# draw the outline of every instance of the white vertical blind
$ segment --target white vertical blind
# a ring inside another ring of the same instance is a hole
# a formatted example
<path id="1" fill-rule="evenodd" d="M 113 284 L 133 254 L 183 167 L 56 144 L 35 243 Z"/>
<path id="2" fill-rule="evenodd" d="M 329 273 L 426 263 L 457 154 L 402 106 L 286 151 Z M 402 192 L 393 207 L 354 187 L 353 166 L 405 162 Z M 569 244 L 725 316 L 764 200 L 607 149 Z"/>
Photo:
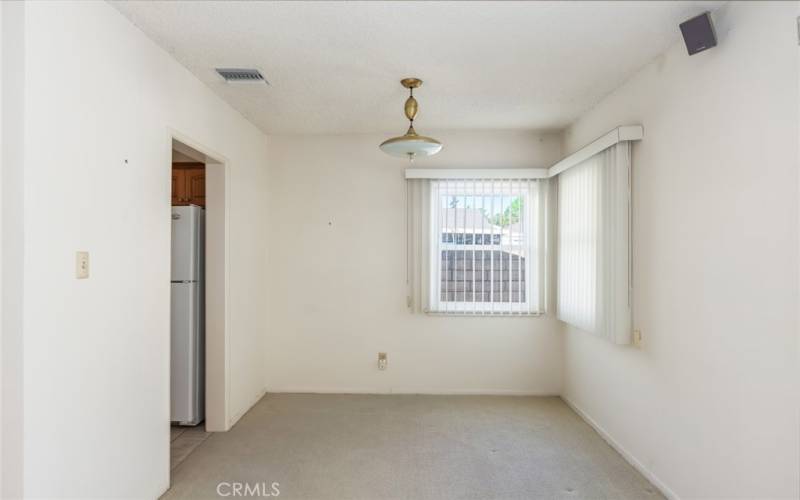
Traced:
<path id="1" fill-rule="evenodd" d="M 558 273 L 558 318 L 586 331 L 595 332 L 595 324 L 597 257 L 597 243 L 596 239 L 597 223 L 596 199 L 598 187 L 598 163 L 595 156 L 583 163 L 561 174 L 559 180 L 558 213 L 558 236 L 559 240 Z"/>
<path id="2" fill-rule="evenodd" d="M 546 180 L 485 178 L 471 178 L 461 179 L 446 178 L 442 179 L 408 179 L 408 305 L 413 310 L 439 313 L 480 315 L 491 314 L 516 315 L 538 314 L 545 312 L 545 244 L 548 189 Z"/>
<path id="3" fill-rule="evenodd" d="M 616 343 L 629 343 L 631 332 L 630 281 L 630 142 L 623 141 L 595 155 L 576 166 L 560 174 L 558 184 L 558 318 L 579 328 L 606 338 Z"/>
<path id="4" fill-rule="evenodd" d="M 407 305 L 412 311 L 421 312 L 427 309 L 431 292 L 430 265 L 430 208 L 430 182 L 423 179 L 407 180 L 407 230 L 408 234 L 407 243 L 407 286 L 408 290 Z"/>
<path id="5" fill-rule="evenodd" d="M 598 301 L 596 327 L 599 333 L 617 344 L 629 344 L 632 339 L 632 289 L 631 272 L 632 256 L 631 233 L 632 208 L 631 203 L 631 153 L 630 142 L 621 142 L 603 152 L 604 167 L 601 171 L 600 182 L 600 223 L 598 227 Z"/>

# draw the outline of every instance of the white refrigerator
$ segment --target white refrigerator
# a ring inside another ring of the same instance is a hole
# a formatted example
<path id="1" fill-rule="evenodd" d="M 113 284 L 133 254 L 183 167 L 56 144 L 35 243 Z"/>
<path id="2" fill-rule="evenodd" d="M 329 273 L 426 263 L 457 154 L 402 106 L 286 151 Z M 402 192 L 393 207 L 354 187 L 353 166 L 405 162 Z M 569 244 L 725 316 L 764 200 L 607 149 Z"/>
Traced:
<path id="1" fill-rule="evenodd" d="M 204 420 L 205 370 L 205 315 L 204 284 L 205 214 L 201 206 L 172 206 L 171 293 L 171 420 L 181 425 L 196 425 Z"/>

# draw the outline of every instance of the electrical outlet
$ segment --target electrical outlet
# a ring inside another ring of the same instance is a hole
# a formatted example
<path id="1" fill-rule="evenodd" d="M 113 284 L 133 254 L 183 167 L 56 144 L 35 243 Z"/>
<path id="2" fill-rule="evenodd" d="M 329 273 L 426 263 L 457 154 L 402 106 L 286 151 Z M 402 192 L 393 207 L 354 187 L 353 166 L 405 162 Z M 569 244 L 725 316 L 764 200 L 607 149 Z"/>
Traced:
<path id="1" fill-rule="evenodd" d="M 633 346 L 640 348 L 642 347 L 643 343 L 642 335 L 641 330 L 635 329 L 637 330 L 633 330 L 633 337 L 632 335 Z"/>
<path id="2" fill-rule="evenodd" d="M 387 355 L 387 353 L 383 352 L 379 352 L 378 355 L 378 366 L 379 370 L 386 370 L 388 362 Z"/>
<path id="3" fill-rule="evenodd" d="M 75 273 L 77 279 L 89 279 L 89 252 L 85 251 L 77 251 L 76 254 L 76 266 Z"/>

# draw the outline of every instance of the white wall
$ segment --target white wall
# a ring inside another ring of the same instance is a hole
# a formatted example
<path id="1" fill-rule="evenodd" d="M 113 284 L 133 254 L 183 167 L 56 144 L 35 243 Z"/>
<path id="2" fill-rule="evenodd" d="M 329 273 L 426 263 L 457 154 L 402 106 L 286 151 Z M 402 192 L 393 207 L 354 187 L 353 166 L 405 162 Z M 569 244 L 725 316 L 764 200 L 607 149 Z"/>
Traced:
<path id="1" fill-rule="evenodd" d="M 24 45 L 24 21 L 22 4 L 17 2 L 3 2 L 0 6 L 2 18 L 2 97 L 2 172 L 2 219 L 0 223 L 2 231 L 2 292 L 0 298 L 2 313 L 1 331 L 2 357 L 0 368 L 2 375 L 2 424 L 0 431 L 2 439 L 2 449 L 0 497 L 16 497 L 22 492 L 23 414 L 22 385 L 23 358 L 22 306 L 23 272 L 21 263 L 23 252 L 23 170 L 24 150 L 23 137 L 24 111 L 24 59 L 21 49 Z"/>
<path id="2" fill-rule="evenodd" d="M 758 498 L 798 497 L 799 460 L 797 351 L 798 257 L 798 57 L 795 3 L 731 3 L 714 14 L 720 46 L 689 58 L 681 41 L 573 124 L 565 134 L 565 148 L 569 153 L 617 125 L 643 123 L 646 137 L 634 146 L 634 323 L 644 333 L 644 350 L 616 346 L 569 328 L 565 340 L 565 397 L 597 424 L 670 494 L 683 498 Z"/>
<path id="3" fill-rule="evenodd" d="M 386 135 L 269 137 L 270 173 L 265 138 L 107 4 L 98 2 L 35 2 L 24 4 L 24 142 L 24 179 L 16 179 L 24 199 L 8 198 L 6 105 L 3 110 L 3 272 L 16 265 L 17 273 L 3 276 L 3 404 L 8 403 L 7 359 L 24 352 L 24 487 L 28 496 L 156 496 L 168 487 L 168 364 L 169 126 L 228 159 L 230 171 L 230 416 L 237 419 L 267 386 L 274 391 L 561 393 L 562 349 L 566 364 L 564 393 L 664 487 L 679 496 L 797 496 L 798 444 L 796 382 L 798 280 L 797 63 L 794 4 L 730 4 L 716 17 L 721 46 L 690 58 L 678 44 L 568 129 L 564 145 L 570 152 L 620 123 L 644 123 L 647 137 L 634 148 L 636 325 L 644 331 L 644 350 L 613 346 L 576 331 L 567 331 L 564 346 L 554 318 L 448 318 L 409 314 L 405 304 L 404 161 L 384 156 L 376 146 Z M 550 165 L 561 156 L 559 137 L 515 132 L 434 134 L 445 142 L 444 153 L 418 166 L 483 167 L 534 167 Z M 90 250 L 92 278 L 78 282 L 73 276 L 75 250 Z M 25 283 L 21 318 L 13 316 L 14 295 Z M 377 371 L 376 352 L 389 352 L 389 370 Z M 24 209 L 24 227 L 11 225 L 10 209 Z M 4 406 L 3 438 L 6 445 L 8 411 Z"/>
<path id="4" fill-rule="evenodd" d="M 267 343 L 266 383 L 269 391 L 346 392 L 557 394 L 561 391 L 561 339 L 554 318 L 479 318 L 430 316 L 409 313 L 406 306 L 405 170 L 407 161 L 387 156 L 377 148 L 387 134 L 329 136 L 270 137 L 270 217 L 265 224 L 270 227 L 270 326 Z M 416 162 L 417 167 L 546 167 L 560 158 L 560 136 L 515 132 L 435 132 L 423 130 L 444 141 L 444 149 L 438 156 Z M 388 352 L 388 371 L 377 371 L 377 352 Z"/>
<path id="5" fill-rule="evenodd" d="M 101 496 L 156 497 L 168 487 L 169 453 L 169 355 L 170 141 L 168 126 L 228 161 L 230 258 L 229 412 L 232 419 L 243 413 L 264 390 L 266 227 L 262 224 L 266 205 L 266 138 L 105 2 L 33 2 L 25 4 L 25 94 L 24 249 L 24 484 L 26 496 Z M 87 249 L 91 254 L 91 279 L 74 279 L 74 251 Z"/>

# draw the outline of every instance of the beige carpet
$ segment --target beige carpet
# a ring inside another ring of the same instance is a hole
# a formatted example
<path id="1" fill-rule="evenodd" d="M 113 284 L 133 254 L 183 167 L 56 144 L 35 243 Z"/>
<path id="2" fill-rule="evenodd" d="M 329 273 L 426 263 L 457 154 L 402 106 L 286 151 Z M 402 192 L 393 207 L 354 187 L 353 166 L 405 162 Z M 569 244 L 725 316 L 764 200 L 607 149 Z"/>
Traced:
<path id="1" fill-rule="evenodd" d="M 338 395 L 273 394 L 265 396 L 230 432 L 212 434 L 172 471 L 172 487 L 163 498 L 216 498 L 219 483 L 222 495 L 231 496 L 237 481 L 243 493 L 273 493 L 274 482 L 281 499 L 374 499 L 389 498 L 438 499 L 640 499 L 663 498 L 654 487 L 611 448 L 559 398 L 482 396 Z"/>

